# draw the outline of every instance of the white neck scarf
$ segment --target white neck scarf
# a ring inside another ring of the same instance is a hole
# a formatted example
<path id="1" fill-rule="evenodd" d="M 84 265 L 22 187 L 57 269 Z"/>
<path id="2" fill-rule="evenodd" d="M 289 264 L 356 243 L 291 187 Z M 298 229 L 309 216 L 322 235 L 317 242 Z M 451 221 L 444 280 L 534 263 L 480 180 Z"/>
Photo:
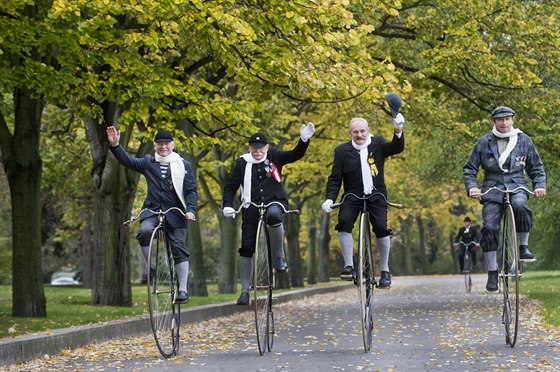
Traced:
<path id="1" fill-rule="evenodd" d="M 247 153 L 241 156 L 247 163 L 245 169 L 243 185 L 241 187 L 241 199 L 243 204 L 247 203 L 247 202 L 251 201 L 251 187 L 252 169 L 252 165 L 261 163 L 265 161 L 267 157 L 266 153 L 261 160 L 257 160 L 253 157 L 251 153 Z"/>
<path id="2" fill-rule="evenodd" d="M 163 157 L 156 153 L 155 158 L 157 162 L 166 164 L 170 164 L 172 181 L 174 189 L 182 204 L 186 211 L 186 204 L 184 199 L 183 190 L 183 184 L 185 173 L 185 169 L 182 158 L 176 152 L 172 152 L 170 155 Z"/>
<path id="3" fill-rule="evenodd" d="M 360 160 L 362 176 L 363 187 L 365 195 L 371 194 L 373 190 L 373 180 L 370 166 L 368 162 L 368 147 L 371 143 L 371 134 L 363 145 L 359 145 L 354 142 L 354 140 L 351 141 L 353 147 L 357 150 L 359 150 L 360 156 Z"/>
<path id="4" fill-rule="evenodd" d="M 494 125 L 492 132 L 495 136 L 502 139 L 509 138 L 509 140 L 506 148 L 499 157 L 498 162 L 500 167 L 504 172 L 508 172 L 508 170 L 502 168 L 503 165 L 509 157 L 511 153 L 517 142 L 519 132 L 522 133 L 522 131 L 516 128 L 511 127 L 511 131 L 504 133 L 499 132 Z"/>

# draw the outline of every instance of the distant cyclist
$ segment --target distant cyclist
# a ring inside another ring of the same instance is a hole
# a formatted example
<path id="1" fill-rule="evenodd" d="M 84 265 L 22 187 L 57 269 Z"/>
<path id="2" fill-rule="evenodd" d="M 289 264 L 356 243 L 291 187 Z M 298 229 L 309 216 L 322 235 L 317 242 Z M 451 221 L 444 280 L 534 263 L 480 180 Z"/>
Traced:
<path id="1" fill-rule="evenodd" d="M 476 266 L 477 261 L 476 254 L 477 247 L 480 247 L 480 234 L 478 229 L 474 226 L 472 226 L 472 222 L 469 216 L 464 218 L 464 226 L 460 228 L 455 238 L 454 247 L 459 247 L 458 256 L 460 267 L 460 272 L 464 272 L 464 258 L 467 247 L 471 257 L 472 267 Z M 460 244 L 459 242 L 463 242 L 465 244 Z"/>
<path id="2" fill-rule="evenodd" d="M 529 187 L 525 174 L 531 179 L 535 196 L 539 198 L 546 196 L 546 176 L 541 159 L 530 137 L 518 129 L 513 127 L 515 113 L 511 108 L 504 106 L 499 106 L 492 111 L 493 127 L 491 132 L 481 137 L 475 145 L 463 169 L 464 182 L 468 196 L 479 199 L 483 206 L 482 214 L 483 222 L 481 244 L 488 267 L 488 277 L 486 288 L 487 292 L 498 292 L 498 277 L 497 254 L 501 218 L 503 209 L 504 194 L 498 191 L 493 191 L 481 197 L 481 192 L 477 183 L 477 175 L 480 167 L 484 170 L 484 177 L 482 183 L 482 192 L 494 187 L 511 190 L 520 186 Z M 511 195 L 511 201 L 514 211 L 521 259 L 531 259 L 535 257 L 528 248 L 529 233 L 532 227 L 533 219 L 532 213 L 528 206 L 528 194 L 522 190 Z"/>

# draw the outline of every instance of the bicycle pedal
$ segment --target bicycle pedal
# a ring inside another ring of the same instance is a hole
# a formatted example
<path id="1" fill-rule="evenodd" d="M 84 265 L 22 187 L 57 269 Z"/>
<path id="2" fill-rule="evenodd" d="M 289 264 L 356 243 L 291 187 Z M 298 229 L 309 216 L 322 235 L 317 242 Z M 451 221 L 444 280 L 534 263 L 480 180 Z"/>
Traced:
<path id="1" fill-rule="evenodd" d="M 520 262 L 525 262 L 530 263 L 535 262 L 538 260 L 535 258 L 531 258 L 533 259 L 519 259 Z"/>
<path id="2" fill-rule="evenodd" d="M 496 291 L 491 291 L 485 290 L 484 292 L 485 294 L 496 295 L 501 293 L 503 291 L 500 289 Z"/>

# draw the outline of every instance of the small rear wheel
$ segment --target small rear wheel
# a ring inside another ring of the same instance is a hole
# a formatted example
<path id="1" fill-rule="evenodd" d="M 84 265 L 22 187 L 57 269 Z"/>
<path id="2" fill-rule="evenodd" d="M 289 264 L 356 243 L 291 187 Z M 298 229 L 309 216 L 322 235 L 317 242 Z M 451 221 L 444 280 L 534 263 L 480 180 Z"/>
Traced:
<path id="1" fill-rule="evenodd" d="M 148 258 L 149 266 L 147 282 L 148 302 L 152 331 L 158 348 L 163 357 L 168 358 L 178 353 L 179 343 L 180 311 L 179 305 L 173 304 L 175 293 L 176 276 L 174 263 L 167 240 L 165 232 L 162 226 L 158 226 L 154 231 L 151 238 Z"/>

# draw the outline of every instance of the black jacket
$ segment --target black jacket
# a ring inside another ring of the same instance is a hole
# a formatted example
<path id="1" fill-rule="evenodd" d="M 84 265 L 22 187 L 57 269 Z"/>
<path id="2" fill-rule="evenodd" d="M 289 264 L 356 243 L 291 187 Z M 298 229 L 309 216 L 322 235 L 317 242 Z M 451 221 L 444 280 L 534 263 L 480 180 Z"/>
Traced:
<path id="1" fill-rule="evenodd" d="M 166 210 L 172 207 L 178 207 L 185 212 L 190 212 L 196 215 L 197 211 L 197 204 L 198 196 L 194 174 L 191 163 L 183 159 L 183 163 L 185 168 L 185 175 L 183 183 L 183 191 L 184 199 L 188 210 L 185 211 L 180 200 L 173 189 L 170 175 L 162 180 L 161 172 L 159 164 L 152 155 L 146 155 L 142 158 L 135 158 L 126 153 L 126 151 L 119 145 L 110 149 L 120 163 L 126 167 L 144 175 L 147 183 L 147 195 L 144 201 L 142 208 L 147 208 L 153 210 Z M 169 226 L 176 228 L 186 227 L 187 223 L 186 218 L 176 211 L 172 211 L 166 215 L 166 220 Z M 140 217 L 140 221 L 154 215 L 151 212 L 143 212 Z"/>
<path id="2" fill-rule="evenodd" d="M 277 182 L 266 170 L 266 166 L 265 162 L 252 165 L 251 190 L 251 201 L 258 204 L 262 202 L 266 204 L 272 201 L 277 201 L 282 202 L 287 208 L 288 204 L 288 196 L 281 182 Z M 295 162 L 303 157 L 309 145 L 310 141 L 304 142 L 300 139 L 295 148 L 289 151 L 282 151 L 275 148 L 270 148 L 266 156 L 268 163 L 272 162 L 278 169 L 281 175 L 283 166 L 289 163 Z M 222 207 L 233 207 L 233 200 L 238 189 L 243 185 L 245 170 L 247 163 L 245 159 L 241 157 L 236 159 L 235 166 L 223 190 L 223 196 Z"/>
<path id="3" fill-rule="evenodd" d="M 363 187 L 360 156 L 359 151 L 353 147 L 351 141 L 349 141 L 338 146 L 335 150 L 332 170 L 327 183 L 326 198 L 335 201 L 342 185 L 344 188 L 344 193 L 353 193 L 361 197 L 364 192 Z M 399 139 L 395 134 L 391 142 L 386 141 L 382 136 L 373 136 L 368 147 L 368 158 L 373 160 L 377 171 L 377 175 L 373 177 L 374 192 L 376 190 L 382 193 L 386 196 L 386 188 L 384 180 L 384 166 L 385 158 L 399 153 L 404 150 L 404 132 Z"/>

